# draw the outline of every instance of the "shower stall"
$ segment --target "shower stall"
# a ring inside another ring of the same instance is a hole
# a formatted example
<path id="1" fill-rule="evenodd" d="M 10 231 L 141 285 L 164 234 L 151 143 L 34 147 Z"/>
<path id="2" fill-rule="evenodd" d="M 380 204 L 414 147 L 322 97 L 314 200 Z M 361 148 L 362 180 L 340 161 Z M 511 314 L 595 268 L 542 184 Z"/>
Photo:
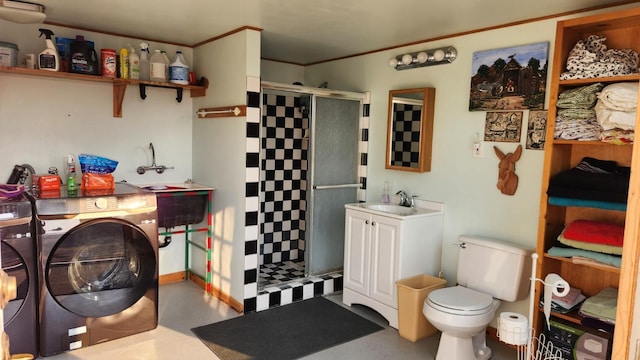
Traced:
<path id="1" fill-rule="evenodd" d="M 262 82 L 261 99 L 260 160 L 259 269 L 258 287 L 276 286 L 294 280 L 341 270 L 343 266 L 344 234 L 344 204 L 356 202 L 363 196 L 366 174 L 362 175 L 362 121 L 364 94 Z"/>

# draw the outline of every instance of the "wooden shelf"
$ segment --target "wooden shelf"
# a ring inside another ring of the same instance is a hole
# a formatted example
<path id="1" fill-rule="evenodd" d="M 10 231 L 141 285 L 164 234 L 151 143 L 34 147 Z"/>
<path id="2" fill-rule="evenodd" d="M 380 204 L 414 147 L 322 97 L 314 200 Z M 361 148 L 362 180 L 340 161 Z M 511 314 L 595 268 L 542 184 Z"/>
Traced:
<path id="1" fill-rule="evenodd" d="M 122 104 L 126 90 L 129 85 L 135 85 L 139 86 L 142 100 L 146 98 L 145 90 L 147 86 L 175 89 L 177 93 L 176 99 L 179 103 L 182 99 L 182 94 L 183 90 L 190 90 L 190 97 L 198 97 L 205 96 L 209 84 L 207 79 L 203 77 L 200 81 L 202 85 L 183 85 L 165 82 L 159 82 L 127 79 L 113 78 L 100 76 L 79 74 L 63 72 L 45 71 L 47 70 L 0 66 L 0 73 L 6 73 L 22 75 L 45 77 L 87 81 L 109 83 L 113 84 L 113 117 L 122 117 Z"/>
<path id="2" fill-rule="evenodd" d="M 579 79 L 559 80 L 559 85 L 564 86 L 574 86 L 587 85 L 600 82 L 605 83 L 625 82 L 636 81 L 640 81 L 640 73 L 636 73 L 636 74 L 616 76 L 612 77 L 603 77 L 593 78 Z"/>
<path id="3" fill-rule="evenodd" d="M 582 266 L 591 268 L 599 270 L 616 274 L 620 274 L 620 269 L 607 266 L 602 266 L 595 263 L 591 264 L 591 263 L 587 264 L 583 263 L 574 263 L 571 258 L 566 258 L 562 257 L 552 256 L 546 253 L 544 255 L 545 259 L 558 261 L 573 265 L 574 266 Z"/>

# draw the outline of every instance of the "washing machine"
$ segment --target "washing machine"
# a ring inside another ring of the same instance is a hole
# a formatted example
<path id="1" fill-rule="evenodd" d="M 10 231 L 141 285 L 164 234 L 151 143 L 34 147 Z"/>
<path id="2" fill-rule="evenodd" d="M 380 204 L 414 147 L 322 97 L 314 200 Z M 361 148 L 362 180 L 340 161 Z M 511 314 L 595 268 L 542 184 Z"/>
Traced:
<path id="1" fill-rule="evenodd" d="M 27 353 L 37 356 L 38 352 L 37 318 L 36 314 L 37 304 L 37 270 L 35 236 L 33 236 L 33 224 L 31 203 L 23 194 L 14 198 L 0 200 L 0 247 L 2 268 L 8 275 L 16 278 L 17 297 L 9 302 L 3 310 L 4 329 L 10 340 L 10 352 L 14 354 Z"/>
<path id="2" fill-rule="evenodd" d="M 158 322 L 158 239 L 156 195 L 126 183 L 117 183 L 114 191 L 85 192 L 81 191 L 71 193 L 62 188 L 58 194 L 30 194 L 34 203 L 36 219 L 43 227 L 37 235 L 39 283 L 39 351 L 41 356 L 48 356 L 155 329 Z"/>

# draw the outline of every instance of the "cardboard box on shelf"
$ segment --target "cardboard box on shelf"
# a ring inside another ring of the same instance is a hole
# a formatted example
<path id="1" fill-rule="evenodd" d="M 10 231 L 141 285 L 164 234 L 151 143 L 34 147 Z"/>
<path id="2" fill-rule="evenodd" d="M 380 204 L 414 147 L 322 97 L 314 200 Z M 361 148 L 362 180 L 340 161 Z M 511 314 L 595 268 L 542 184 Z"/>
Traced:
<path id="1" fill-rule="evenodd" d="M 547 341 L 551 341 L 555 348 L 560 349 L 565 360 L 580 360 L 584 359 L 603 360 L 611 360 L 611 355 L 612 335 L 607 333 L 592 329 L 557 318 L 552 317 L 550 321 L 550 331 L 545 325 L 543 332 Z"/>

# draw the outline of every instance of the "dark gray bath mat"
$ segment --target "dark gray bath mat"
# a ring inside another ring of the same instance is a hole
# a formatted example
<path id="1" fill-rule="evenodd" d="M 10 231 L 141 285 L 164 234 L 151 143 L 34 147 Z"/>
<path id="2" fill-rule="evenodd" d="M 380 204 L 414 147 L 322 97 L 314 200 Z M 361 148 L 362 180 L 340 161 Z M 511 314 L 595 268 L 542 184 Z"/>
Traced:
<path id="1" fill-rule="evenodd" d="M 384 328 L 323 297 L 311 299 L 259 312 L 253 313 L 216 323 L 191 329 L 221 360 L 256 360 L 260 359 L 277 360 L 295 359 L 347 342 L 383 329 Z"/>

